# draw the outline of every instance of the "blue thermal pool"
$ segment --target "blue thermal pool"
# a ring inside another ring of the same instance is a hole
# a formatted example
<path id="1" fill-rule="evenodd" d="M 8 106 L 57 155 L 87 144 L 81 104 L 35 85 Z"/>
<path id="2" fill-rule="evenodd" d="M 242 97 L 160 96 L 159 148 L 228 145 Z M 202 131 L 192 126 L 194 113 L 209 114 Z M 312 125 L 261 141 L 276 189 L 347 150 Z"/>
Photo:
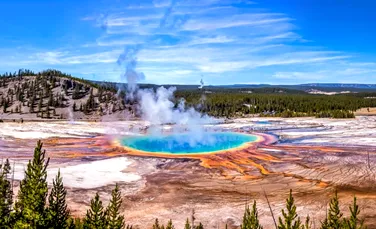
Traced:
<path id="1" fill-rule="evenodd" d="M 154 153 L 183 154 L 192 154 L 207 153 L 235 148 L 241 146 L 246 143 L 258 141 L 258 137 L 259 136 L 232 132 L 204 132 L 206 133 L 192 134 L 176 134 L 156 136 L 154 135 L 131 137 L 127 137 L 120 139 L 120 145 L 136 150 Z"/>
<path id="2" fill-rule="evenodd" d="M 269 121 L 257 121 L 254 123 L 261 125 L 268 125 L 273 124 Z"/>

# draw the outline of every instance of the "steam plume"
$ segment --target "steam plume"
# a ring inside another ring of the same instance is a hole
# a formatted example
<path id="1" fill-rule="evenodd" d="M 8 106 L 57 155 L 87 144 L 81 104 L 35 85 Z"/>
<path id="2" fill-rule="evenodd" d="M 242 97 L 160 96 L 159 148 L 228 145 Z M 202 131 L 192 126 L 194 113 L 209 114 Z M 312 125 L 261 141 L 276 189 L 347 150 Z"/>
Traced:
<path id="1" fill-rule="evenodd" d="M 199 89 L 203 89 L 204 85 L 204 82 L 202 78 L 201 77 Z"/>
<path id="2" fill-rule="evenodd" d="M 184 99 L 180 100 L 179 104 L 175 107 L 174 98 L 174 93 L 176 89 L 175 87 L 166 88 L 160 87 L 155 91 L 152 89 L 139 90 L 137 94 L 139 99 L 139 108 L 142 119 L 149 122 L 151 127 L 149 130 L 149 134 L 160 135 L 163 130 L 161 125 L 166 124 L 174 124 L 172 130 L 174 134 L 183 132 L 188 134 L 183 137 L 176 135 L 173 140 L 182 144 L 187 143 L 194 147 L 197 143 L 204 144 L 213 144 L 215 140 L 213 137 L 205 132 L 203 125 L 215 122 L 216 120 L 206 115 L 203 115 L 192 107 L 186 108 Z"/>
<path id="3" fill-rule="evenodd" d="M 194 107 L 186 108 L 184 98 L 179 101 L 178 105 L 175 104 L 176 100 L 174 97 L 175 87 L 167 88 L 161 87 L 157 89 L 139 89 L 137 85 L 138 82 L 145 79 L 145 75 L 141 72 L 137 72 L 137 56 L 141 49 L 141 46 L 127 46 L 118 58 L 117 64 L 125 67 L 125 72 L 121 78 L 127 82 L 127 99 L 132 100 L 138 99 L 138 111 L 142 119 L 150 123 L 149 134 L 156 134 L 160 135 L 163 130 L 162 124 L 174 124 L 172 131 L 178 133 L 183 132 L 188 133 L 189 139 L 176 136 L 176 141 L 184 143 L 189 142 L 190 145 L 194 145 L 199 142 L 201 143 L 206 142 L 213 145 L 213 139 L 210 135 L 206 134 L 202 125 L 212 123 L 214 119 L 195 110 Z M 186 20 L 186 16 L 181 16 L 173 15 L 173 10 L 177 3 L 177 0 L 172 0 L 160 21 L 158 30 L 169 29 L 173 29 L 183 24 Z M 204 88 L 204 83 L 202 79 L 200 88 Z"/>
<path id="4" fill-rule="evenodd" d="M 174 97 L 175 87 L 171 87 L 167 89 L 163 87 L 159 87 L 155 92 L 153 89 L 149 89 L 139 90 L 138 94 L 140 105 L 141 116 L 144 120 L 149 122 L 153 125 L 170 124 L 175 124 L 183 126 L 189 128 L 195 125 L 200 125 L 209 123 L 214 120 L 206 115 L 203 116 L 193 108 L 185 108 L 185 102 L 182 98 L 175 109 L 175 105 L 173 101 Z"/>
<path id="5" fill-rule="evenodd" d="M 140 49 L 140 46 L 127 46 L 118 58 L 117 63 L 120 66 L 125 66 L 125 73 L 121 76 L 122 80 L 127 82 L 127 98 L 130 100 L 134 100 L 135 93 L 137 89 L 137 84 L 140 80 L 144 80 L 145 79 L 145 75 L 141 72 L 137 72 L 136 70 L 137 64 L 137 55 Z"/>

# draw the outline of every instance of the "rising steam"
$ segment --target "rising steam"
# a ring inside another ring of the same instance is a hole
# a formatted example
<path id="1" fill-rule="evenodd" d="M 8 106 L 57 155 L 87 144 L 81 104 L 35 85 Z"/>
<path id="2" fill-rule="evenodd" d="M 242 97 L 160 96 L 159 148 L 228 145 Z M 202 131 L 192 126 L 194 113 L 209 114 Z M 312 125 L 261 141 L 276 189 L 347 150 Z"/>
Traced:
<path id="1" fill-rule="evenodd" d="M 194 146 L 198 143 L 203 144 L 214 144 L 215 138 L 205 132 L 203 125 L 215 122 L 216 120 L 206 115 L 203 115 L 192 107 L 186 109 L 185 102 L 182 98 L 177 107 L 175 107 L 174 98 L 175 87 L 166 88 L 160 87 L 155 91 L 151 89 L 138 90 L 139 108 L 142 119 L 150 123 L 149 134 L 156 135 L 160 135 L 163 131 L 162 124 L 174 124 L 172 128 L 172 134 L 183 133 L 187 133 L 183 138 L 179 135 L 177 135 L 171 140 L 182 144 L 189 143 L 190 146 Z"/>
<path id="2" fill-rule="evenodd" d="M 126 80 L 127 84 L 127 99 L 133 101 L 135 97 L 135 93 L 137 89 L 137 83 L 140 81 L 145 79 L 145 75 L 141 72 L 136 71 L 137 63 L 137 55 L 140 49 L 140 46 L 129 46 L 125 47 L 124 52 L 118 57 L 117 64 L 121 66 L 125 66 L 125 72 L 121 77 L 122 81 Z"/>
<path id="3" fill-rule="evenodd" d="M 206 115 L 201 115 L 201 113 L 197 112 L 193 107 L 189 108 L 185 108 L 185 102 L 182 98 L 175 109 L 174 98 L 174 93 L 176 89 L 175 87 L 171 87 L 167 89 L 162 86 L 155 91 L 151 89 L 138 90 L 138 96 L 140 104 L 141 117 L 146 121 L 147 121 L 154 125 L 170 124 L 174 124 L 184 126 L 188 128 L 193 125 L 198 125 L 207 124 L 213 121 L 213 119 Z"/>
<path id="4" fill-rule="evenodd" d="M 201 143 L 206 142 L 209 144 L 214 144 L 213 139 L 210 134 L 206 134 L 203 126 L 204 124 L 213 123 L 214 119 L 197 111 L 193 107 L 189 108 L 185 107 L 185 102 L 182 98 L 176 107 L 175 102 L 174 94 L 176 87 L 167 88 L 161 87 L 157 89 L 138 89 L 138 82 L 145 79 L 145 75 L 141 72 L 137 70 L 137 55 L 141 50 L 141 46 L 126 46 L 124 50 L 120 55 L 117 61 L 117 65 L 125 67 L 125 72 L 121 77 L 122 81 L 127 81 L 127 93 L 126 100 L 138 100 L 138 111 L 141 118 L 150 123 L 149 134 L 160 134 L 164 131 L 162 125 L 167 124 L 173 124 L 172 132 L 186 132 L 189 139 L 182 139 L 177 137 L 175 140 L 190 144 L 192 146 L 199 142 Z M 174 29 L 182 25 L 188 19 L 183 16 L 179 15 L 173 15 L 173 10 L 178 1 L 172 0 L 160 21 L 158 30 Z M 200 83 L 200 88 L 203 88 L 204 84 L 203 79 Z M 105 24 L 103 27 L 106 28 Z M 146 42 L 150 44 L 151 42 Z"/>

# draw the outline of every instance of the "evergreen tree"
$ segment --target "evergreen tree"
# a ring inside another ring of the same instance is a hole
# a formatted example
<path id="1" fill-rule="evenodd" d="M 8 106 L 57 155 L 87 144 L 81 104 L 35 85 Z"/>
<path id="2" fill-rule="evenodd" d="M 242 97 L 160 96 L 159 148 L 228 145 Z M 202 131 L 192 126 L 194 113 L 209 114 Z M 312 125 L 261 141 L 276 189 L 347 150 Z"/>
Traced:
<path id="1" fill-rule="evenodd" d="M 67 210 L 66 197 L 66 193 L 67 193 L 63 185 L 62 177 L 60 175 L 60 169 L 54 181 L 53 182 L 53 186 L 51 192 L 49 196 L 48 217 L 48 222 L 49 222 L 48 226 L 49 228 L 60 229 L 64 229 L 68 227 L 68 223 L 69 217 L 70 214 L 68 208 Z"/>
<path id="2" fill-rule="evenodd" d="M 86 229 L 105 229 L 107 225 L 106 222 L 106 215 L 101 201 L 98 193 L 96 193 L 95 198 L 91 200 L 91 205 L 89 210 L 87 211 L 86 216 L 84 220 L 84 225 L 82 226 Z"/>
<path id="3" fill-rule="evenodd" d="M 330 228 L 329 225 L 327 217 L 326 217 L 324 221 L 322 222 L 321 223 L 321 227 L 319 228 L 324 229 L 329 229 Z"/>
<path id="4" fill-rule="evenodd" d="M 191 229 L 191 226 L 188 218 L 187 218 L 184 229 Z"/>
<path id="5" fill-rule="evenodd" d="M 7 101 L 5 99 L 5 102 L 3 104 L 3 113 L 7 113 L 7 109 L 8 105 L 9 105 Z"/>
<path id="6" fill-rule="evenodd" d="M 305 223 L 302 227 L 302 229 L 310 229 L 311 227 L 310 217 L 308 216 L 307 215 Z"/>
<path id="7" fill-rule="evenodd" d="M 46 203 L 46 198 L 48 193 L 47 178 L 47 171 L 46 171 L 49 161 L 49 157 L 46 161 L 45 156 L 46 151 L 42 150 L 42 144 L 39 140 L 34 152 L 33 160 L 28 162 L 27 168 L 25 172 L 25 178 L 21 181 L 20 185 L 20 189 L 18 195 L 18 201 L 16 202 L 15 209 L 16 222 L 15 225 L 16 228 L 44 228 L 46 221 L 46 211 L 45 207 Z"/>
<path id="8" fill-rule="evenodd" d="M 43 100 L 41 96 L 40 97 L 38 105 L 38 112 L 40 112 L 42 108 L 42 106 Z"/>
<path id="9" fill-rule="evenodd" d="M 72 96 L 72 99 L 76 100 L 74 99 L 79 99 L 80 95 L 80 88 L 78 84 L 76 82 Z"/>
<path id="10" fill-rule="evenodd" d="M 120 209 L 122 202 L 121 197 L 121 193 L 117 184 L 115 188 L 112 192 L 112 197 L 106 211 L 107 223 L 108 228 L 115 229 L 120 229 L 124 228 L 125 225 L 124 218 L 125 217 L 120 214 Z"/>
<path id="11" fill-rule="evenodd" d="M 359 218 L 360 211 L 359 207 L 356 202 L 356 197 L 354 196 L 353 204 L 354 205 L 349 207 L 350 211 L 350 218 L 345 220 L 345 223 L 344 228 L 347 229 L 363 229 L 365 228 L 363 224 L 364 223 L 362 219 L 361 221 Z"/>
<path id="12" fill-rule="evenodd" d="M 84 222 L 80 219 L 79 218 L 73 219 L 71 218 L 68 222 L 68 228 L 71 229 L 83 229 L 84 227 Z"/>
<path id="13" fill-rule="evenodd" d="M 175 229 L 173 225 L 172 220 L 170 219 L 167 224 L 166 229 Z"/>
<path id="14" fill-rule="evenodd" d="M 301 227 L 301 223 L 300 219 L 297 214 L 293 196 L 292 195 L 292 190 L 290 190 L 289 198 L 287 199 L 286 200 L 286 212 L 283 208 L 282 213 L 283 217 L 279 217 L 279 222 L 278 229 L 300 229 Z"/>
<path id="15" fill-rule="evenodd" d="M 246 207 L 245 212 L 243 218 L 243 222 L 241 226 L 241 229 L 262 229 L 262 227 L 259 222 L 258 217 L 258 213 L 256 205 L 256 201 L 254 201 L 251 213 L 249 206 Z"/>
<path id="16" fill-rule="evenodd" d="M 159 220 L 157 219 L 155 219 L 155 221 L 153 225 L 152 229 L 164 229 L 164 226 L 159 224 Z"/>
<path id="17" fill-rule="evenodd" d="M 329 206 L 329 210 L 327 219 L 327 223 L 330 229 L 338 229 L 342 228 L 343 223 L 342 218 L 343 214 L 341 212 L 339 208 L 339 201 L 337 192 L 336 190 L 335 195 L 331 200 Z"/>
<path id="18" fill-rule="evenodd" d="M 53 104 L 53 94 L 51 90 L 50 92 L 47 106 L 52 106 Z"/>
<path id="19" fill-rule="evenodd" d="M 11 184 L 9 180 L 9 176 L 11 171 L 11 167 L 9 161 L 10 160 L 6 160 L 4 164 L 0 164 L 0 228 L 12 228 L 11 219 L 10 215 L 12 210 L 13 198 L 12 199 L 13 194 Z"/>
<path id="20" fill-rule="evenodd" d="M 203 224 L 200 222 L 198 226 L 195 227 L 195 229 L 204 229 Z"/>
<path id="21" fill-rule="evenodd" d="M 34 107 L 35 99 L 35 95 L 33 95 L 31 99 L 30 104 L 29 103 L 30 108 L 29 112 L 32 113 L 34 112 Z"/>

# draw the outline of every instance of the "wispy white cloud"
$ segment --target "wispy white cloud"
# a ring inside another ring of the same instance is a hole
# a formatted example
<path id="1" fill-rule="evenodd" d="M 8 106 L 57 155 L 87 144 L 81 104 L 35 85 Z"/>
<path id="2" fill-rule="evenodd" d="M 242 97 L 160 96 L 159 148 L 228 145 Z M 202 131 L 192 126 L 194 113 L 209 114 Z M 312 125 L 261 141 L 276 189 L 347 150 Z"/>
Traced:
<path id="1" fill-rule="evenodd" d="M 336 77 L 348 80 L 351 76 L 356 75 L 363 77 L 375 75 L 376 62 L 359 60 L 358 55 L 336 51 L 331 51 L 330 47 L 322 47 L 301 34 L 292 17 L 281 12 L 276 12 L 271 9 L 262 9 L 254 1 L 240 0 L 149 0 L 143 1 L 129 0 L 126 4 L 102 9 L 98 12 L 92 12 L 94 16 L 82 16 L 79 23 L 83 26 L 91 25 L 90 36 L 77 46 L 68 48 L 58 47 L 47 51 L 42 47 L 26 52 L 3 52 L 4 56 L 0 58 L 2 64 L 33 66 L 57 66 L 86 75 L 106 76 L 106 71 L 111 79 L 119 80 L 122 69 L 116 65 L 116 61 L 124 46 L 135 45 L 142 47 L 137 57 L 139 70 L 145 73 L 148 82 L 175 81 L 186 82 L 193 77 L 198 77 L 202 74 L 223 79 L 226 76 L 231 76 L 231 82 L 247 82 L 249 75 L 255 75 L 268 82 L 275 80 L 283 81 L 306 80 L 329 80 Z"/>
<path id="2" fill-rule="evenodd" d="M 211 44 L 216 44 L 227 43 L 234 42 L 235 40 L 226 36 L 220 35 L 219 36 L 209 37 L 193 37 L 192 40 L 186 45 L 194 45 Z"/>
<path id="3" fill-rule="evenodd" d="M 151 14 L 147 15 L 130 16 L 124 15 L 111 15 L 111 16 L 107 18 L 107 26 L 113 27 L 118 26 L 139 26 L 148 22 L 155 21 L 153 20 L 158 20 L 164 15 L 160 14 Z"/>
<path id="4" fill-rule="evenodd" d="M 161 8 L 166 7 L 170 6 L 170 5 L 173 0 L 153 0 L 153 3 L 154 7 L 158 7 L 156 8 L 163 7 Z"/>
<path id="5" fill-rule="evenodd" d="M 35 54 L 35 58 L 29 61 L 39 61 L 43 63 L 53 64 L 57 64 L 60 63 L 60 58 L 67 54 L 66 53 L 57 51 L 46 51 L 48 52 L 37 53 Z"/>
<path id="6" fill-rule="evenodd" d="M 213 30 L 229 28 L 236 27 L 253 26 L 269 24 L 274 24 L 282 22 L 287 22 L 291 20 L 290 18 L 286 17 L 277 17 L 273 14 L 261 13 L 253 14 L 235 15 L 231 17 L 227 18 L 228 17 L 220 18 L 210 18 L 194 19 L 189 21 L 183 26 L 183 30 L 191 31 L 200 30 Z"/>
<path id="7" fill-rule="evenodd" d="M 293 32 L 286 32 L 284 33 L 274 34 L 256 38 L 253 41 L 256 43 L 265 43 L 274 42 L 293 41 L 302 40 L 302 37 L 299 35 Z"/>
<path id="8" fill-rule="evenodd" d="M 114 63 L 117 59 L 118 55 L 120 54 L 122 50 L 111 50 L 113 51 L 97 52 L 93 53 L 83 54 L 68 52 L 55 51 L 39 52 L 32 54 L 28 56 L 24 59 L 19 61 L 22 64 L 32 64 L 34 63 L 52 65 L 71 65 L 82 64 L 105 63 Z"/>
<path id="9" fill-rule="evenodd" d="M 349 58 L 349 56 L 334 52 L 312 51 L 307 52 L 292 52 L 280 54 L 266 55 L 259 53 L 259 51 L 268 47 L 258 47 L 253 51 L 252 49 L 246 50 L 242 47 L 233 48 L 233 47 L 224 48 L 212 47 L 195 47 L 156 49 L 147 49 L 140 52 L 139 59 L 142 62 L 157 63 L 183 63 L 190 64 L 193 68 L 201 70 L 203 72 L 214 72 L 218 73 L 234 71 L 238 71 L 246 69 L 252 69 L 260 67 L 274 66 L 283 65 L 302 64 L 312 63 L 343 59 Z"/>
<path id="10" fill-rule="evenodd" d="M 312 82 L 322 81 L 327 82 L 337 83 L 344 82 L 364 83 L 364 79 L 371 75 L 376 75 L 376 66 L 372 66 L 366 65 L 362 67 L 352 68 L 342 62 L 339 62 L 335 65 L 329 65 L 321 66 L 325 69 L 319 70 L 315 70 L 309 71 L 305 70 L 299 71 L 290 71 L 292 72 L 283 71 L 275 72 L 273 75 L 274 78 L 279 79 L 286 81 Z"/>
<path id="11" fill-rule="evenodd" d="M 103 36 L 97 39 L 95 45 L 98 46 L 121 46 L 130 45 L 143 44 L 145 40 L 145 38 L 141 36 L 131 36 L 122 35 L 118 36 Z"/>

